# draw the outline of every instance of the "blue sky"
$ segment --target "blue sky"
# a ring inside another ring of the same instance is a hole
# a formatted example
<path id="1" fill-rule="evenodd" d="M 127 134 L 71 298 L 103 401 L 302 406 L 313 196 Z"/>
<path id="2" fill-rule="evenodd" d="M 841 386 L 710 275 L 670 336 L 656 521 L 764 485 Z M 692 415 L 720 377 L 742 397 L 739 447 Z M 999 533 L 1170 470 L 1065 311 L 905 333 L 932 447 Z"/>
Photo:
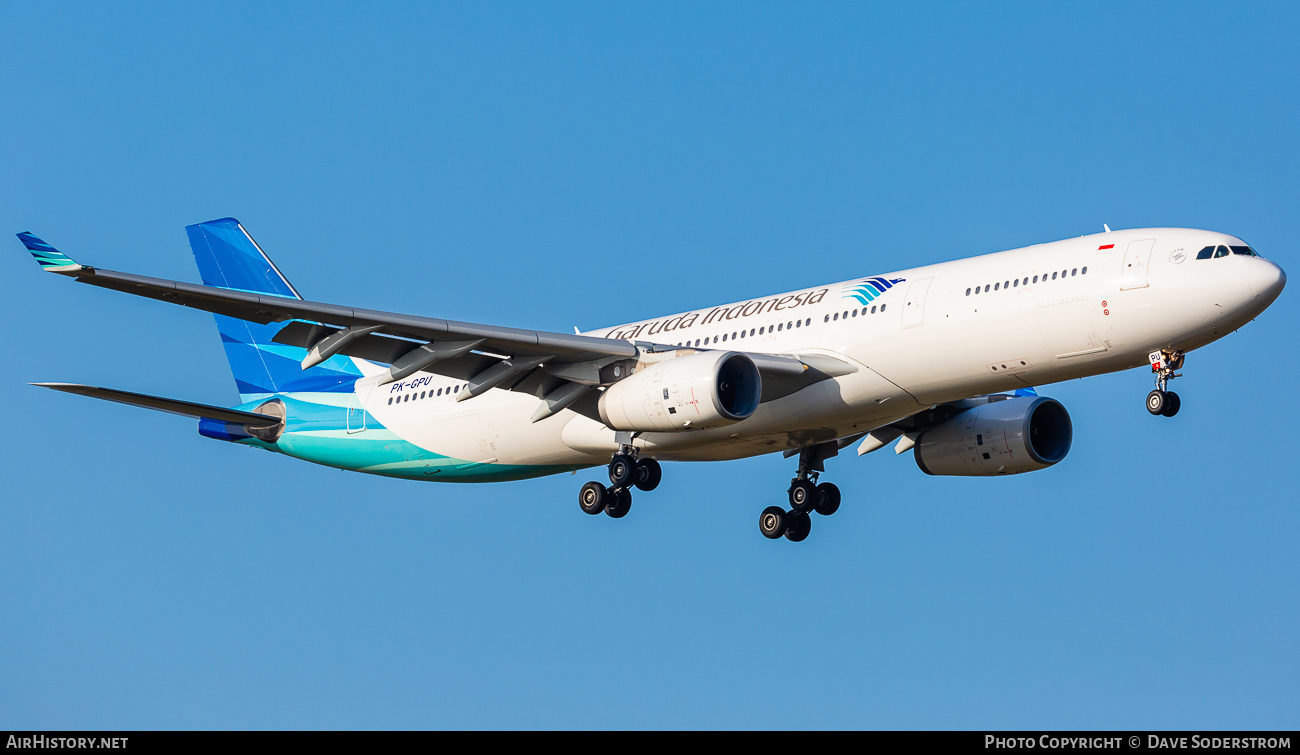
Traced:
<path id="1" fill-rule="evenodd" d="M 778 456 L 723 463 L 665 465 L 664 483 L 620 521 L 580 513 L 575 491 L 604 472 L 481 486 L 424 485 L 346 473 L 204 439 L 189 420 L 30 388 L 35 380 L 82 382 L 221 404 L 237 400 L 210 315 L 44 277 L 16 239 L 0 260 L 10 426 L 0 439 L 6 482 L 0 517 L 0 728 L 1295 728 L 1300 721 L 1295 475 L 1295 291 L 1241 331 L 1188 357 L 1178 418 L 1154 419 L 1142 407 L 1151 379 L 1143 369 L 1046 387 L 1075 417 L 1074 450 L 1054 469 L 1007 479 L 930 479 L 905 455 L 841 456 L 827 465 L 846 502 L 801 545 L 762 539 L 757 512 L 782 499 L 794 466 Z M 353 4 L 3 4 L 0 61 L 0 227 L 33 231 L 85 263 L 168 278 L 198 280 L 182 226 L 236 215 L 308 298 L 393 311 L 567 332 L 1112 228 L 1185 225 L 1235 233 L 1295 274 L 1300 186 L 1300 23 L 1291 4 L 1153 4 L 883 4 L 390 4 L 379 12 Z"/>

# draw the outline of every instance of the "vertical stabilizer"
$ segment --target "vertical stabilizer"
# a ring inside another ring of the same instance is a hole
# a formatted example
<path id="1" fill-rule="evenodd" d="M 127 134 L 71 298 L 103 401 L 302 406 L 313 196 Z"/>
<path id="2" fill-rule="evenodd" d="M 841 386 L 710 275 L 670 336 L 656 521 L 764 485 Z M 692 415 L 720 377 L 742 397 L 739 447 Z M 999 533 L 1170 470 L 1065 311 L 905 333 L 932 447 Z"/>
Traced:
<path id="1" fill-rule="evenodd" d="M 214 315 L 242 402 L 251 402 L 275 394 L 295 392 L 350 392 L 361 373 L 349 356 L 336 356 L 305 370 L 300 367 L 307 352 L 302 348 L 273 343 L 273 338 L 286 323 L 257 324 L 221 315 Z M 235 218 L 224 218 L 188 226 L 186 230 L 203 283 L 209 286 L 302 300 L 299 293 Z"/>

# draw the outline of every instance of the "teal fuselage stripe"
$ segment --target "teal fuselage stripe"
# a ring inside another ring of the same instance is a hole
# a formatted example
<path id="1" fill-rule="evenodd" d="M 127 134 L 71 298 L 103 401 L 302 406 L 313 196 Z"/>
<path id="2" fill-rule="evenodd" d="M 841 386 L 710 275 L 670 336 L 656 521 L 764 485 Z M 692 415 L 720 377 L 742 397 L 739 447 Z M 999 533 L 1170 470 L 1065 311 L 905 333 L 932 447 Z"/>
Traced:
<path id="1" fill-rule="evenodd" d="M 368 413 L 363 413 L 352 394 L 352 407 L 332 405 L 303 400 L 291 394 L 279 394 L 273 397 L 285 403 L 286 427 L 280 438 L 273 444 L 253 437 L 236 441 L 322 465 L 365 473 L 405 479 L 450 482 L 486 482 L 524 479 L 583 469 L 591 465 L 523 465 L 474 462 L 434 453 L 399 437 Z M 240 409 L 253 412 L 265 399 L 241 405 Z M 349 429 L 349 413 L 353 424 Z"/>

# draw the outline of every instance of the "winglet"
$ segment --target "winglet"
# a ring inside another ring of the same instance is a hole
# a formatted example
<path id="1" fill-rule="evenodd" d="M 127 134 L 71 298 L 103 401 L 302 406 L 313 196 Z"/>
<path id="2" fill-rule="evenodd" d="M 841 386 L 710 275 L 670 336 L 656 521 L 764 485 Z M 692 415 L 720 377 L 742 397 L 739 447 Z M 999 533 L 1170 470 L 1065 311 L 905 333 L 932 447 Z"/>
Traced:
<path id="1" fill-rule="evenodd" d="M 19 239 L 45 270 L 58 273 L 74 273 L 83 270 L 82 266 L 38 237 L 29 232 L 17 233 Z"/>

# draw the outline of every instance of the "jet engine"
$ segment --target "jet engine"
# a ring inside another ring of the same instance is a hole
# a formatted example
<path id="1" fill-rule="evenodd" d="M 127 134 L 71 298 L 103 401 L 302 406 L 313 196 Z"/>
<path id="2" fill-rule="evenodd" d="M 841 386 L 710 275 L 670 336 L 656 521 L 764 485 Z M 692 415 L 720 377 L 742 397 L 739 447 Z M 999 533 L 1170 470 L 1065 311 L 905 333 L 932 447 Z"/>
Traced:
<path id="1" fill-rule="evenodd" d="M 760 404 L 761 376 L 753 361 L 742 353 L 709 351 L 669 359 L 651 365 L 608 387 L 599 399 L 599 415 L 604 423 L 615 430 L 632 431 L 678 431 L 702 429 L 738 422 L 750 416 Z"/>
<path id="2" fill-rule="evenodd" d="M 921 470 L 930 475 L 987 476 L 1022 473 L 1047 468 L 1061 461 L 1068 454 L 1072 439 L 1072 423 L 1062 403 L 1050 398 L 1025 396 L 993 401 L 967 410 L 927 430 L 919 436 L 915 449 L 915 459 Z"/>

